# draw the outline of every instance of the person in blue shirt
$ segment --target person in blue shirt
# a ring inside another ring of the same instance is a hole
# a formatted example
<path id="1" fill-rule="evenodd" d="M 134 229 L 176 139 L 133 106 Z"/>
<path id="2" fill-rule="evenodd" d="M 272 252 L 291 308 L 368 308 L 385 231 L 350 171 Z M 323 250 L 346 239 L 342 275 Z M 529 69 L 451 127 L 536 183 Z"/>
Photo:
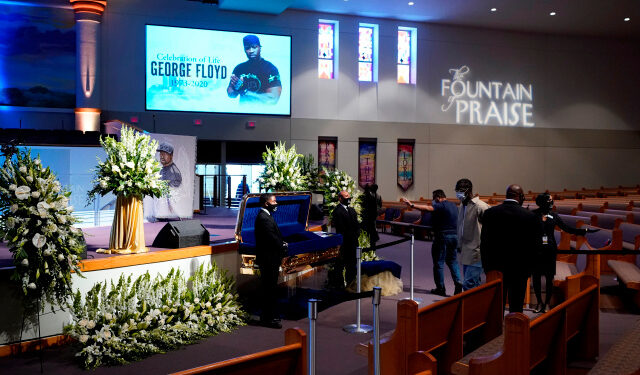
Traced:
<path id="1" fill-rule="evenodd" d="M 423 211 L 428 211 L 432 212 L 432 225 L 434 233 L 434 240 L 432 246 L 433 272 L 436 288 L 431 290 L 432 294 L 446 296 L 446 292 L 444 282 L 444 264 L 446 263 L 450 271 L 455 287 L 454 294 L 462 293 L 462 284 L 459 267 L 457 259 L 457 247 L 458 242 L 457 233 L 457 226 L 458 210 L 456 204 L 448 201 L 443 190 L 438 189 L 433 192 L 433 198 L 432 205 L 415 205 L 405 198 L 400 198 L 404 203 L 413 208 Z"/>

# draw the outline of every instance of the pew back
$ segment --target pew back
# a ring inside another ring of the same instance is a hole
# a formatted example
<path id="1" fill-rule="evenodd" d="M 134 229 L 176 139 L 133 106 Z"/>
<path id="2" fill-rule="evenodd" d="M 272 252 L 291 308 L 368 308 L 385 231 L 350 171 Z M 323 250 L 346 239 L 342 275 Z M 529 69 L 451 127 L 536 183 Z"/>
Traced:
<path id="1" fill-rule="evenodd" d="M 453 363 L 463 356 L 463 343 L 464 335 L 472 332 L 477 333 L 484 343 L 500 335 L 502 331 L 503 308 L 502 303 L 502 279 L 495 279 L 478 287 L 421 308 L 412 300 L 403 300 L 398 302 L 396 328 L 392 335 L 381 340 L 380 351 L 381 374 L 408 374 L 408 359 L 410 354 L 419 351 L 430 354 L 437 350 L 437 364 L 438 372 L 446 374 Z M 373 375 L 373 344 L 369 343 L 368 350 L 369 373 Z"/>
<path id="2" fill-rule="evenodd" d="M 592 359 L 598 356 L 599 338 L 599 296 L 598 281 L 588 275 L 580 279 L 582 291 L 581 291 L 553 309 L 532 321 L 525 315 L 520 313 L 510 313 L 505 319 L 504 344 L 499 352 L 489 356 L 473 357 L 469 360 L 469 374 L 480 375 L 493 374 L 525 375 L 530 373 L 534 368 L 543 366 L 541 373 L 550 374 L 566 374 L 567 357 L 570 353 L 581 359 Z"/>
<path id="3" fill-rule="evenodd" d="M 307 373 L 307 342 L 305 332 L 297 328 L 285 330 L 285 345 L 280 347 L 223 361 L 178 372 L 171 375 L 192 375 L 196 374 L 219 375 L 249 375 L 264 374 L 303 375 Z"/>

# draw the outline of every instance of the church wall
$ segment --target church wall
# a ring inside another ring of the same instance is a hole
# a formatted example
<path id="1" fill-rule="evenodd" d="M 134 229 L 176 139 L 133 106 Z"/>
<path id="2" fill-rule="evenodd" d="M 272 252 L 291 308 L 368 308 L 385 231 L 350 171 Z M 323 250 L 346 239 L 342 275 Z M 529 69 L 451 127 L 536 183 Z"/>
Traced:
<path id="1" fill-rule="evenodd" d="M 640 168 L 631 163 L 640 156 L 640 113 L 633 107 L 637 101 L 640 76 L 631 74 L 640 62 L 640 45 L 629 40 L 522 33 L 288 10 L 279 16 L 217 11 L 215 6 L 194 2 L 123 0 L 109 2 L 102 24 L 102 120 L 139 118 L 139 126 L 152 132 L 194 135 L 202 139 L 231 140 L 283 140 L 297 145 L 300 152 L 317 154 L 317 136 L 338 136 L 338 167 L 357 177 L 357 149 L 359 136 L 378 138 L 378 182 L 384 199 L 395 199 L 403 194 L 396 184 L 395 159 L 397 138 L 416 139 L 415 185 L 405 194 L 410 197 L 429 196 L 432 189 L 441 188 L 452 195 L 452 185 L 459 177 L 469 177 L 476 182 L 476 191 L 483 194 L 500 193 L 508 183 L 518 182 L 527 190 L 591 187 L 603 185 L 634 184 L 640 182 Z M 292 117 L 145 111 L 144 78 L 144 24 L 152 24 L 292 35 Z M 457 124 L 455 113 L 440 110 L 448 97 L 441 95 L 441 79 L 451 78 L 449 68 L 470 67 L 469 81 L 522 83 L 533 87 L 533 127 L 496 126 L 495 118 L 487 125 Z M 334 80 L 317 79 L 317 23 L 320 18 L 340 21 L 339 79 Z M 374 83 L 357 82 L 357 33 L 358 21 L 380 24 L 379 82 Z M 396 84 L 396 26 L 418 27 L 417 85 Z M 3 126 L 12 128 L 20 118 L 27 127 L 69 128 L 68 114 L 58 114 L 54 122 L 45 121 L 40 113 L 26 111 L 9 115 Z M 247 120 L 257 121 L 256 129 L 246 129 Z M 629 168 L 611 168 L 612 164 L 621 163 Z M 202 126 L 194 125 L 194 119 L 202 119 Z"/>

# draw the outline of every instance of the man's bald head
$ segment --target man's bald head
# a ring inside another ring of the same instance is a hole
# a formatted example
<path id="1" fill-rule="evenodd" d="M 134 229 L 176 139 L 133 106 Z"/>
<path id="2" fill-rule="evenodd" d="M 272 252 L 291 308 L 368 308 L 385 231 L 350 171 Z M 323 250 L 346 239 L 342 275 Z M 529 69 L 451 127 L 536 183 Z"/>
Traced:
<path id="1" fill-rule="evenodd" d="M 338 198 L 341 204 L 347 205 L 350 203 L 349 201 L 351 197 L 348 191 L 343 190 L 338 193 Z"/>
<path id="2" fill-rule="evenodd" d="M 513 199 L 518 201 L 521 206 L 524 201 L 524 195 L 522 187 L 516 184 L 512 184 L 507 187 L 506 194 L 506 199 Z"/>

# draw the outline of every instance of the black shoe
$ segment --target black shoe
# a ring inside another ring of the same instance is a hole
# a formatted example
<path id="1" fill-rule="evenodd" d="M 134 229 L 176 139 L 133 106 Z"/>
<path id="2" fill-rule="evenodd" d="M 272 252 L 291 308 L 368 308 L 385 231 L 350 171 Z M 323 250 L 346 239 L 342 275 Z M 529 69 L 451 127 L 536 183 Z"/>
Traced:
<path id="1" fill-rule="evenodd" d="M 456 284 L 455 286 L 454 295 L 460 294 L 463 290 L 462 284 Z"/>
<path id="2" fill-rule="evenodd" d="M 260 325 L 264 327 L 276 329 L 281 329 L 282 327 L 282 325 L 279 319 L 273 319 L 271 320 L 260 320 Z"/>
<path id="3" fill-rule="evenodd" d="M 533 311 L 536 313 L 543 313 L 547 311 L 548 311 L 546 304 L 538 304 L 536 309 Z"/>
<path id="4" fill-rule="evenodd" d="M 447 296 L 446 292 L 444 288 L 435 288 L 430 291 L 431 294 L 439 295 L 444 297 L 448 297 Z"/>

